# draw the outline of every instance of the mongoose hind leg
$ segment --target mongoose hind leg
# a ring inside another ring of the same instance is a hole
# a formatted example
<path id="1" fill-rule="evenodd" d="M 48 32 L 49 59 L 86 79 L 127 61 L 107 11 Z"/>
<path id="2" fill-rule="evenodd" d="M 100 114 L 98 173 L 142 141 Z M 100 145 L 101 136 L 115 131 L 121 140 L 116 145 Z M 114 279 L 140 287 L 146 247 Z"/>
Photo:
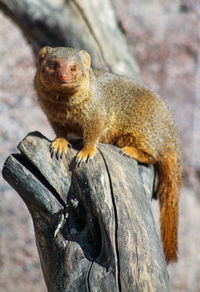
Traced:
<path id="1" fill-rule="evenodd" d="M 63 155 L 67 152 L 67 149 L 70 145 L 69 141 L 68 141 L 64 138 L 57 138 L 51 143 L 50 147 L 50 151 L 52 158 L 55 155 L 57 159 L 62 159 Z"/>
<path id="2" fill-rule="evenodd" d="M 129 157 L 133 158 L 142 163 L 149 164 L 155 163 L 155 159 L 150 155 L 134 147 L 130 146 L 126 146 L 121 149 L 121 153 Z"/>

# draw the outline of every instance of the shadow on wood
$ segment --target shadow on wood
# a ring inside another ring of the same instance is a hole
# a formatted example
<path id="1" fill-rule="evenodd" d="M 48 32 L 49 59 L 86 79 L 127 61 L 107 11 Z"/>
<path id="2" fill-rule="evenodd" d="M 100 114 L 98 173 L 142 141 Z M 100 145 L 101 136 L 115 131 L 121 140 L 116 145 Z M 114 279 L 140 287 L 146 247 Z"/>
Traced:
<path id="1" fill-rule="evenodd" d="M 50 141 L 37 132 L 28 135 L 18 146 L 20 154 L 11 154 L 4 164 L 3 175 L 8 182 L 19 194 L 26 204 L 32 216 L 35 230 L 37 247 L 40 257 L 42 268 L 48 291 L 98 291 L 109 292 L 114 291 L 170 291 L 168 275 L 160 241 L 156 233 L 154 221 L 151 211 L 151 198 L 153 183 L 154 170 L 152 166 L 138 165 L 137 161 L 120 155 L 118 148 L 112 145 L 99 144 L 98 152 L 93 160 L 74 169 L 70 170 L 70 164 L 80 146 L 81 142 L 74 142 L 72 147 L 62 160 L 52 159 L 49 150 Z"/>

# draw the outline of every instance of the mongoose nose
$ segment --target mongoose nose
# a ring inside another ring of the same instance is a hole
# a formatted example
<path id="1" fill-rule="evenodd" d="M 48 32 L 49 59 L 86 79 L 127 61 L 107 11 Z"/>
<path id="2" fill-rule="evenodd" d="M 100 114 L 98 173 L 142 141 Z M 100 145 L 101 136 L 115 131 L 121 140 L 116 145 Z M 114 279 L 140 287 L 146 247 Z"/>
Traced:
<path id="1" fill-rule="evenodd" d="M 62 80 L 66 80 L 67 79 L 67 75 L 65 74 L 59 74 L 59 78 Z"/>

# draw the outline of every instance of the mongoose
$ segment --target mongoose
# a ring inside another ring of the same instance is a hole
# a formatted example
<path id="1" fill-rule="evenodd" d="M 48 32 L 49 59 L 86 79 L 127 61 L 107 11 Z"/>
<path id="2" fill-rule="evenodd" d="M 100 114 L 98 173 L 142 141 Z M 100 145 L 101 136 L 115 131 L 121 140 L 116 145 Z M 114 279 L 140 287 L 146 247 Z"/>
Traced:
<path id="1" fill-rule="evenodd" d="M 38 57 L 38 65 L 35 80 L 35 87 L 39 102 L 56 134 L 56 138 L 51 144 L 51 151 L 59 158 L 65 153 L 70 144 L 67 139 L 69 133 L 73 133 L 83 138 L 83 147 L 76 157 L 77 163 L 85 162 L 95 155 L 99 141 L 116 145 L 121 148 L 122 153 L 143 163 L 154 164 L 157 168 L 159 180 L 157 194 L 160 205 L 160 218 L 162 245 L 167 263 L 177 261 L 177 255 L 178 207 L 182 176 L 181 157 L 177 140 L 177 131 L 172 117 L 168 109 L 160 97 L 142 85 L 137 84 L 133 80 L 104 71 L 91 68 L 90 56 L 85 50 L 77 51 L 71 48 L 59 47 L 54 48 L 45 47 L 40 50 Z"/>

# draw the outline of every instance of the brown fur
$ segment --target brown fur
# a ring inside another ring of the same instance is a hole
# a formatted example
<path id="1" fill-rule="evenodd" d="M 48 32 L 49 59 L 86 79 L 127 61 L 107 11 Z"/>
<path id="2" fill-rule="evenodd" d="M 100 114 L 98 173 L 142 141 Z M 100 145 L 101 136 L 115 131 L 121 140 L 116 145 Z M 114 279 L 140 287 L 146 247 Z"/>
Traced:
<path id="1" fill-rule="evenodd" d="M 69 143 L 67 139 L 69 133 L 74 133 L 83 138 L 84 146 L 77 156 L 77 162 L 86 161 L 95 155 L 98 141 L 118 145 L 124 154 L 143 163 L 155 163 L 159 175 L 158 196 L 161 210 L 160 217 L 162 242 L 166 260 L 168 262 L 177 260 L 177 246 L 178 212 L 179 194 L 181 186 L 181 158 L 177 143 L 176 129 L 171 115 L 164 103 L 160 98 L 144 86 L 136 84 L 133 80 L 115 75 L 105 71 L 90 69 L 90 55 L 85 51 L 78 52 L 72 49 L 62 47 L 56 48 L 44 47 L 40 51 L 38 58 L 38 68 L 35 79 L 35 86 L 40 104 L 56 134 L 56 138 L 51 145 L 51 151 L 61 157 L 67 150 Z"/>

